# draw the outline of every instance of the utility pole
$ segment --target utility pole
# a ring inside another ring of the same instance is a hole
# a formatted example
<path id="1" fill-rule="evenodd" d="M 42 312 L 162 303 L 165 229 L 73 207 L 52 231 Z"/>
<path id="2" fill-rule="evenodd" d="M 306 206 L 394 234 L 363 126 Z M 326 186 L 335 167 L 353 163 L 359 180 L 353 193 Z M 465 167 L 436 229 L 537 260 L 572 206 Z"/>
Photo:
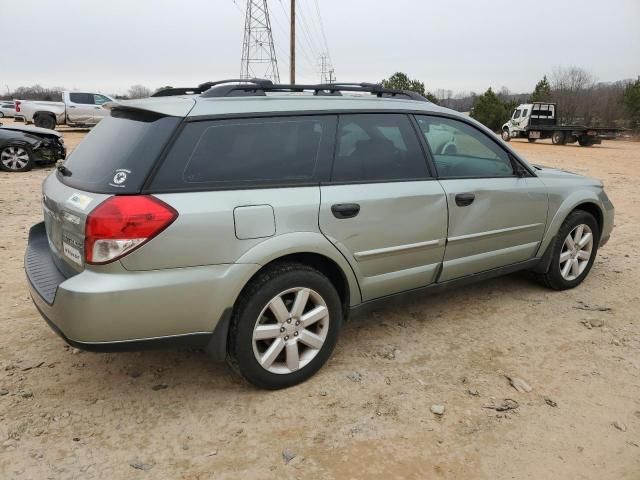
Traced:
<path id="1" fill-rule="evenodd" d="M 332 67 L 329 71 L 329 77 L 328 79 L 330 84 L 335 83 L 336 80 L 335 75 L 335 71 Z"/>
<path id="2" fill-rule="evenodd" d="M 266 78 L 278 83 L 280 82 L 278 66 L 267 4 L 267 0 L 247 0 L 245 23 L 245 28 L 242 51 L 240 78 L 244 79 L 257 78 Z"/>
<path id="3" fill-rule="evenodd" d="M 295 53 L 296 55 L 295 46 L 295 29 L 296 23 L 295 18 L 295 0 L 290 0 L 290 84 L 295 84 L 295 77 L 296 73 L 295 68 Z"/>

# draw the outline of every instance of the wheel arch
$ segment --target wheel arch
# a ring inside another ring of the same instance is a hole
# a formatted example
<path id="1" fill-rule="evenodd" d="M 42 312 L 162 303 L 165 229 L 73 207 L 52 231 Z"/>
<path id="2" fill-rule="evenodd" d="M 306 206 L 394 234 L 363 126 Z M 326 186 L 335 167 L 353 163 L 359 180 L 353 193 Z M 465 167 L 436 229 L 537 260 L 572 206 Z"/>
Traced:
<path id="1" fill-rule="evenodd" d="M 601 234 L 604 226 L 604 209 L 594 192 L 581 190 L 568 197 L 557 209 L 555 214 L 550 221 L 536 256 L 541 257 L 546 251 L 553 239 L 557 234 L 561 226 L 569 215 L 576 210 L 582 210 L 591 214 L 596 218 Z"/>
<path id="2" fill-rule="evenodd" d="M 321 234 L 316 232 L 296 232 L 272 237 L 257 245 L 243 255 L 236 263 L 253 263 L 261 266 L 244 286 L 249 284 L 254 277 L 275 264 L 285 262 L 295 262 L 305 264 L 317 269 L 327 276 L 337 289 L 345 308 L 361 303 L 361 294 L 357 279 L 350 265 L 335 246 Z"/>

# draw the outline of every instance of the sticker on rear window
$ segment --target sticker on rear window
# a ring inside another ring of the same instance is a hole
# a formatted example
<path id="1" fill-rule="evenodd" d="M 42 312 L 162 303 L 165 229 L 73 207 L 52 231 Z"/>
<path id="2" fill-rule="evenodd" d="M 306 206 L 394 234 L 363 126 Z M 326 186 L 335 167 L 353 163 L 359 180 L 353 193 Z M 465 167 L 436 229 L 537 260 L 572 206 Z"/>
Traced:
<path id="1" fill-rule="evenodd" d="M 110 186 L 115 187 L 122 188 L 127 187 L 125 183 L 129 174 L 131 174 L 131 170 L 125 169 L 116 169 L 112 182 L 109 183 Z"/>
<path id="2" fill-rule="evenodd" d="M 67 203 L 68 203 L 82 210 L 84 210 L 88 207 L 92 200 L 92 198 L 88 196 L 78 193 L 74 193 L 67 199 Z"/>

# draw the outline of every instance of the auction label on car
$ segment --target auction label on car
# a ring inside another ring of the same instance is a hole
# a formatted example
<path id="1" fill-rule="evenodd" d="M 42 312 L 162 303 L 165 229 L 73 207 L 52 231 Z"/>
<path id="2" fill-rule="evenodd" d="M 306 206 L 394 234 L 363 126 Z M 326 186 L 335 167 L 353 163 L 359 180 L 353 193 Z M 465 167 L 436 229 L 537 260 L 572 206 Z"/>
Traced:
<path id="1" fill-rule="evenodd" d="M 72 239 L 65 235 L 63 235 L 63 252 L 65 256 L 78 265 L 82 265 L 82 255 L 79 246 L 79 242 Z"/>

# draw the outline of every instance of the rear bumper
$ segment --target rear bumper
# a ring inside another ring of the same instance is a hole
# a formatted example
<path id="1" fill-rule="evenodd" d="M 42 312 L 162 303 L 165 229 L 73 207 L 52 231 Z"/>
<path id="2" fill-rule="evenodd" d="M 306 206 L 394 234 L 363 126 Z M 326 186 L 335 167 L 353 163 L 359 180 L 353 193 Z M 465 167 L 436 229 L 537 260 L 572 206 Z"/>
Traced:
<path id="1" fill-rule="evenodd" d="M 25 257 L 25 269 L 32 298 L 38 310 L 53 330 L 71 345 L 87 350 L 102 351 L 130 350 L 185 345 L 204 347 L 211 343 L 223 347 L 226 343 L 226 325 L 231 308 L 242 287 L 260 266 L 249 264 L 234 264 L 133 272 L 116 265 L 105 271 L 87 270 L 68 278 L 57 269 L 51 255 L 43 222 L 32 227 Z"/>

